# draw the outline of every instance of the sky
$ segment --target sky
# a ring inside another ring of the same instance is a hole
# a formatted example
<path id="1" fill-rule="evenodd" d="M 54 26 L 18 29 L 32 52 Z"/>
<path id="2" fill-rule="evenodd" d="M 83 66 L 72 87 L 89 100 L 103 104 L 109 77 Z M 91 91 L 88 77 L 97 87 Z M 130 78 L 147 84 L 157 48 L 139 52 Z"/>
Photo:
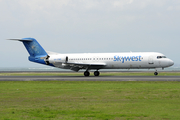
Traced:
<path id="1" fill-rule="evenodd" d="M 162 53 L 175 62 L 175 66 L 180 64 L 179 48 L 180 42 L 180 0 L 0 0 L 0 52 L 1 60 L 0 67 L 45 67 L 45 66 L 34 63 L 28 61 L 28 53 L 21 42 L 6 40 L 12 38 L 18 38 L 33 37 L 42 45 L 45 50 L 62 53 L 93 53 L 100 52 L 104 53 L 109 52 L 158 52 Z"/>

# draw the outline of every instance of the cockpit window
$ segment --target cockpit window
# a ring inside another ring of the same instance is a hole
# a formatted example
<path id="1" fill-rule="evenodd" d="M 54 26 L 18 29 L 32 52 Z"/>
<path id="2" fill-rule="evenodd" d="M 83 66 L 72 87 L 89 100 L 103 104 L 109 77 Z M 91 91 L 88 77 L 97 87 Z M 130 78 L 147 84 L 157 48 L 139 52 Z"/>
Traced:
<path id="1" fill-rule="evenodd" d="M 166 56 L 157 56 L 157 59 L 166 58 Z"/>

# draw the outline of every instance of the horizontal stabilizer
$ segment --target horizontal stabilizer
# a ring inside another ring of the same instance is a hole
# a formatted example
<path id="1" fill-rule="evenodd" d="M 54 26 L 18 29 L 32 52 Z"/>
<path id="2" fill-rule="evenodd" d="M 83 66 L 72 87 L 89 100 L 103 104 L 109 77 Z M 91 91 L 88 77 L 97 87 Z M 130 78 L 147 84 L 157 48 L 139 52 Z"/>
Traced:
<path id="1" fill-rule="evenodd" d="M 27 50 L 31 57 L 42 56 L 47 56 L 48 55 L 44 49 L 42 47 L 37 41 L 36 39 L 32 38 L 22 38 L 20 39 L 7 39 L 9 40 L 13 40 L 22 42 Z"/>
<path id="2" fill-rule="evenodd" d="M 6 39 L 8 40 L 12 40 L 19 41 L 23 42 L 24 41 L 30 42 L 34 40 L 26 39 Z"/>

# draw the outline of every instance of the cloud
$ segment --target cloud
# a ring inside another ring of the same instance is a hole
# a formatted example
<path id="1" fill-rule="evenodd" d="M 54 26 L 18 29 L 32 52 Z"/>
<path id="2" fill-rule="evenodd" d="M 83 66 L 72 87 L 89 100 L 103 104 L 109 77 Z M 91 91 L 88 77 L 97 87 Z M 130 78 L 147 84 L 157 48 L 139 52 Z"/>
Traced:
<path id="1" fill-rule="evenodd" d="M 168 6 L 167 10 L 170 11 L 180 11 L 180 5 L 176 5 L 178 6 Z"/>
<path id="2" fill-rule="evenodd" d="M 128 4 L 132 4 L 133 2 L 133 0 L 120 0 L 118 1 L 112 1 L 112 5 L 115 7 L 119 7 L 122 8 L 126 5 Z"/>
<path id="3" fill-rule="evenodd" d="M 1 28 L 0 30 L 1 34 L 0 38 L 3 40 L 7 38 L 36 37 L 45 48 L 52 51 L 73 52 L 98 52 L 129 51 L 129 50 L 136 51 L 157 51 L 162 50 L 170 53 L 179 47 L 177 43 L 179 41 L 180 15 L 179 17 L 180 7 L 180 1 L 174 0 L 98 0 L 0 0 L 0 24 Z M 10 48 L 14 46 L 14 44 L 19 45 L 16 49 L 17 53 L 21 53 L 23 48 L 20 43 L 10 43 Z M 0 49 L 0 51 L 4 51 L 5 47 L 8 44 L 3 41 L 4 45 Z M 169 45 L 177 47 L 172 47 L 166 50 Z M 28 52 L 24 51 L 24 54 Z"/>
<path id="4" fill-rule="evenodd" d="M 72 29 L 76 27 L 82 27 L 81 25 L 89 26 L 86 28 L 91 28 L 92 25 L 99 26 L 104 29 L 103 25 L 111 29 L 112 28 L 124 25 L 131 24 L 137 22 L 140 20 L 146 21 L 144 20 L 166 19 L 167 14 L 171 14 L 165 11 L 171 11 L 171 12 L 179 10 L 179 3 L 178 1 L 160 0 L 153 1 L 149 0 L 117 0 L 89 0 L 91 1 L 83 0 L 45 0 L 47 1 L 41 0 L 1 0 L 0 9 L 1 18 L 0 21 L 3 22 L 8 22 L 11 24 L 13 20 L 18 24 L 23 25 L 29 28 L 39 26 L 39 27 L 49 24 L 53 26 L 67 26 L 68 23 L 71 27 L 66 29 Z M 171 13 L 172 18 L 173 17 Z"/>

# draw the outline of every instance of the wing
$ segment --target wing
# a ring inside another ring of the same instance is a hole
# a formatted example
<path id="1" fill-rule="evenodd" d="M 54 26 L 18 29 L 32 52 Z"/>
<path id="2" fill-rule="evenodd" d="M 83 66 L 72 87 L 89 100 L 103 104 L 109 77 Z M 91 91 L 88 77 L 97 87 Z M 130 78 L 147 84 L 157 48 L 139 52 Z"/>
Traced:
<path id="1" fill-rule="evenodd" d="M 77 72 L 81 69 L 87 69 L 85 70 L 96 69 L 101 69 L 107 65 L 104 63 L 68 63 L 70 62 L 64 64 L 71 66 L 70 67 L 70 69 Z"/>

